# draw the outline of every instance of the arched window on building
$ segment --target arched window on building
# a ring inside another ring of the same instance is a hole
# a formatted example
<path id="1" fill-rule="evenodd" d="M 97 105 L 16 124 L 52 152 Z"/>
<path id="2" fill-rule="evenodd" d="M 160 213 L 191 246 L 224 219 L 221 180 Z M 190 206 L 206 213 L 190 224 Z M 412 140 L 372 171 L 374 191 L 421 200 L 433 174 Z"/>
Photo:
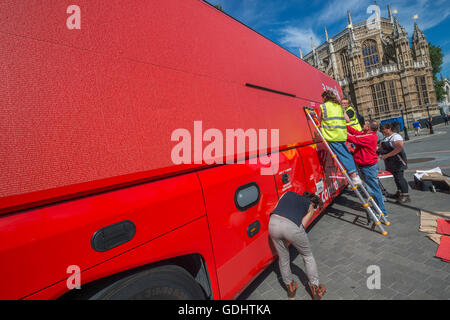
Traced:
<path id="1" fill-rule="evenodd" d="M 377 43 L 373 40 L 366 40 L 363 44 L 362 49 L 362 53 L 364 64 L 366 71 L 370 71 L 372 69 L 377 67 L 380 63 L 379 55 L 378 54 Z"/>
<path id="2" fill-rule="evenodd" d="M 373 103 L 375 111 L 376 116 L 378 116 L 381 114 L 389 111 L 388 97 L 386 91 L 386 87 L 384 82 L 382 82 L 369 86 L 371 87 Z"/>

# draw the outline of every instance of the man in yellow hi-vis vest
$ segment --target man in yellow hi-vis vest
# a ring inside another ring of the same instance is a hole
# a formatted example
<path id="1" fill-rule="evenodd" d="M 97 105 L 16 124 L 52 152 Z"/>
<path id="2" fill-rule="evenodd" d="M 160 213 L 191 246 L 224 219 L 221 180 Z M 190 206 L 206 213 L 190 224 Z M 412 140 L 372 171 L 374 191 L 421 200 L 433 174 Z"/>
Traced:
<path id="1" fill-rule="evenodd" d="M 352 155 L 346 146 L 347 134 L 347 123 L 344 114 L 343 108 L 332 91 L 328 90 L 322 94 L 323 102 L 324 102 L 320 107 L 320 112 L 319 119 L 321 126 L 321 132 L 325 139 L 333 150 L 337 155 L 340 161 L 347 171 L 354 185 L 363 183 L 357 173 L 357 169 Z"/>
<path id="2" fill-rule="evenodd" d="M 344 97 L 341 101 L 342 106 L 344 109 L 349 119 L 347 125 L 351 126 L 354 129 L 359 131 L 363 131 L 359 121 L 358 119 L 358 115 L 352 105 L 350 105 L 349 99 L 345 98 Z"/>

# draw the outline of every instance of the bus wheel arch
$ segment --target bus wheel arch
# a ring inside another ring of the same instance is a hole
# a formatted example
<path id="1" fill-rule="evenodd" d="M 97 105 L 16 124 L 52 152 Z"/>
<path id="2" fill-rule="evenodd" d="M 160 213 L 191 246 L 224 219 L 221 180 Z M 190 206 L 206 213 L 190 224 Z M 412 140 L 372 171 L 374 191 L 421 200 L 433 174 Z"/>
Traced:
<path id="1" fill-rule="evenodd" d="M 93 281 L 82 285 L 80 290 L 72 290 L 64 294 L 60 299 L 69 300 L 84 300 L 88 299 L 97 300 L 120 299 L 118 300 L 135 299 L 193 299 L 197 300 L 208 299 L 214 299 L 211 284 L 206 264 L 202 256 L 198 254 L 190 254 L 188 255 L 180 256 L 157 262 L 146 265 Z"/>

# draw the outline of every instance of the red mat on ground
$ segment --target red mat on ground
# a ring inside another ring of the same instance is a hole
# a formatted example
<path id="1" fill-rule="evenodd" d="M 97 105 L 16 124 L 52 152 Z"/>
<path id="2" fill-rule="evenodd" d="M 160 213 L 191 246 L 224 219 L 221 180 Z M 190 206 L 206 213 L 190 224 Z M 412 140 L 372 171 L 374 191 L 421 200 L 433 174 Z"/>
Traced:
<path id="1" fill-rule="evenodd" d="M 441 258 L 443 261 L 450 262 L 450 236 L 443 236 L 442 235 L 440 244 L 436 253 L 436 257 Z"/>
<path id="2" fill-rule="evenodd" d="M 378 172 L 378 178 L 380 178 L 380 179 L 393 177 L 393 175 L 389 172 L 386 171 L 382 172 Z"/>
<path id="3" fill-rule="evenodd" d="M 450 235 L 450 220 L 446 220 L 439 218 L 437 220 L 437 228 L 436 232 L 440 234 L 446 235 Z"/>

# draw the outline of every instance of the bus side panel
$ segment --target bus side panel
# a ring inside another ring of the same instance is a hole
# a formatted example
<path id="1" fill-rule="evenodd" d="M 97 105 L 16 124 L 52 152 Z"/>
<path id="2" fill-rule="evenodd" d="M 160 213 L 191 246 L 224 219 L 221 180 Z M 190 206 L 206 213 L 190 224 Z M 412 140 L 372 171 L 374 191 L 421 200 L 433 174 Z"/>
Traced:
<path id="1" fill-rule="evenodd" d="M 293 191 L 302 194 L 306 191 L 319 194 L 324 203 L 324 208 L 321 210 L 317 208 L 312 218 L 308 224 L 309 225 L 324 211 L 327 206 L 331 204 L 332 200 L 339 195 L 343 188 L 346 184 L 342 174 L 335 165 L 330 154 L 323 143 L 319 143 L 283 151 L 280 153 L 279 168 L 278 174 L 274 174 L 279 197 L 288 191 Z M 288 180 L 282 181 L 287 176 Z"/>
<path id="2" fill-rule="evenodd" d="M 223 166 L 199 172 L 200 178 L 205 196 L 206 206 L 217 270 L 217 275 L 222 299 L 233 299 L 249 284 L 251 280 L 259 274 L 273 259 L 274 254 L 271 247 L 268 231 L 268 216 L 278 200 L 273 175 L 261 175 L 260 168 L 270 169 L 270 165 L 259 164 L 235 164 Z M 237 189 L 251 183 L 256 183 L 260 191 L 259 201 L 253 206 L 243 211 L 238 210 L 236 203 Z M 259 227 L 259 232 L 252 234 L 248 232 L 255 231 L 254 227 Z"/>
<path id="3" fill-rule="evenodd" d="M 68 3 L 58 0 L 40 1 L 36 0 L 18 1 L 0 1 L 0 68 L 6 76 L 0 87 L 0 99 L 5 116 L 0 118 L 0 127 L 8 133 L 0 140 L 0 214 L 66 199 L 73 196 L 106 189 L 116 184 L 124 184 L 143 179 L 153 179 L 205 165 L 201 163 L 175 165 L 170 156 L 173 147 L 172 134 L 177 129 L 191 129 L 195 120 L 202 120 L 205 128 L 280 128 L 280 143 L 286 145 L 303 141 L 302 118 L 291 111 L 296 99 L 285 104 L 272 93 L 261 94 L 244 85 L 250 83 L 293 94 L 311 101 L 320 100 L 320 95 L 327 87 L 340 89 L 334 80 L 270 41 L 200 0 L 132 1 L 125 2 L 92 0 L 80 0 L 77 4 L 81 10 L 81 29 L 69 30 L 66 24 Z"/>
<path id="4" fill-rule="evenodd" d="M 193 253 L 200 254 L 205 262 L 210 280 L 214 299 L 221 299 L 219 294 L 214 262 L 206 217 L 202 217 L 192 222 L 162 236 L 117 256 L 91 268 L 81 272 L 81 287 L 83 290 L 83 285 L 108 275 L 112 275 L 141 266 L 175 257 Z M 36 300 L 37 299 L 55 299 L 68 291 L 67 286 L 67 280 L 63 280 L 54 285 L 26 297 L 26 299 Z"/>
<path id="5" fill-rule="evenodd" d="M 279 153 L 279 171 L 274 173 L 275 175 L 275 180 L 279 197 L 280 199 L 284 193 L 288 191 L 293 191 L 302 194 L 308 189 L 305 182 L 305 174 L 300 154 L 297 148 L 293 148 Z"/>
<path id="6" fill-rule="evenodd" d="M 300 97 L 310 100 L 317 100 L 326 86 L 340 91 L 339 85 L 327 75 L 321 72 L 279 46 L 201 0 L 177 0 L 151 1 L 141 0 L 122 2 L 91 0 L 78 0 L 77 4 L 81 12 L 81 28 L 73 30 L 67 28 L 66 21 L 71 15 L 66 13 L 69 3 L 57 0 L 49 0 L 44 3 L 36 0 L 26 1 L 1 1 L 0 6 L 0 30 L 7 33 L 81 49 L 171 68 L 223 80 L 243 83 L 248 82 L 295 94 Z"/>
<path id="7" fill-rule="evenodd" d="M 324 196 L 325 187 L 324 180 L 324 174 L 317 153 L 317 147 L 316 143 L 311 145 L 302 147 L 298 149 L 301 156 L 305 174 L 306 189 L 311 192 L 320 195 L 326 206 L 329 202 Z M 314 219 L 317 218 L 321 211 L 317 210 L 314 214 L 312 219 L 309 221 L 308 225 L 311 224 Z"/>
<path id="8" fill-rule="evenodd" d="M 205 215 L 204 203 L 201 188 L 197 177 L 194 173 L 96 195 L 41 208 L 4 216 L 0 218 L 0 261 L 7 262 L 0 264 L 0 299 L 18 299 L 67 278 L 67 268 L 72 265 L 76 265 L 83 271 L 178 228 Z M 134 238 L 130 241 L 104 252 L 96 252 L 91 245 L 91 240 L 95 232 L 102 228 L 126 220 L 132 221 L 136 227 Z M 205 228 L 202 232 L 208 232 Z"/>
<path id="9" fill-rule="evenodd" d="M 265 129 L 269 130 L 268 135 L 270 137 L 270 130 L 279 130 L 279 149 L 283 149 L 302 144 L 307 144 L 312 142 L 311 134 L 307 129 L 307 120 L 303 108 L 305 101 L 286 96 L 252 88 L 241 85 L 236 87 L 237 100 L 238 104 L 237 113 L 241 112 L 246 115 L 241 124 L 245 128 Z M 268 140 L 268 146 L 273 145 Z"/>
<path id="10" fill-rule="evenodd" d="M 202 133 L 211 128 L 219 129 L 224 134 L 227 129 L 276 129 L 280 131 L 280 147 L 299 142 L 308 143 L 309 133 L 303 128 L 306 123 L 305 116 L 297 99 L 247 87 L 242 83 L 231 83 L 166 68 L 110 57 L 44 42 L 34 42 L 29 39 L 0 34 L 0 46 L 7 46 L 3 52 L 8 52 L 7 57 L 0 60 L 8 64 L 7 86 L 0 93 L 6 92 L 4 111 L 7 117 L 0 119 L 0 127 L 5 128 L 9 138 L 5 140 L 0 159 L 0 211 L 31 202 L 48 200 L 94 189 L 108 188 L 112 185 L 167 174 L 205 164 L 197 164 L 190 162 L 184 165 L 175 165 L 170 153 L 179 141 L 171 140 L 177 129 L 190 132 L 192 141 L 198 138 L 202 144 Z M 194 121 L 202 121 L 203 131 L 198 135 L 194 135 Z M 27 107 L 19 107 L 26 101 Z"/>

